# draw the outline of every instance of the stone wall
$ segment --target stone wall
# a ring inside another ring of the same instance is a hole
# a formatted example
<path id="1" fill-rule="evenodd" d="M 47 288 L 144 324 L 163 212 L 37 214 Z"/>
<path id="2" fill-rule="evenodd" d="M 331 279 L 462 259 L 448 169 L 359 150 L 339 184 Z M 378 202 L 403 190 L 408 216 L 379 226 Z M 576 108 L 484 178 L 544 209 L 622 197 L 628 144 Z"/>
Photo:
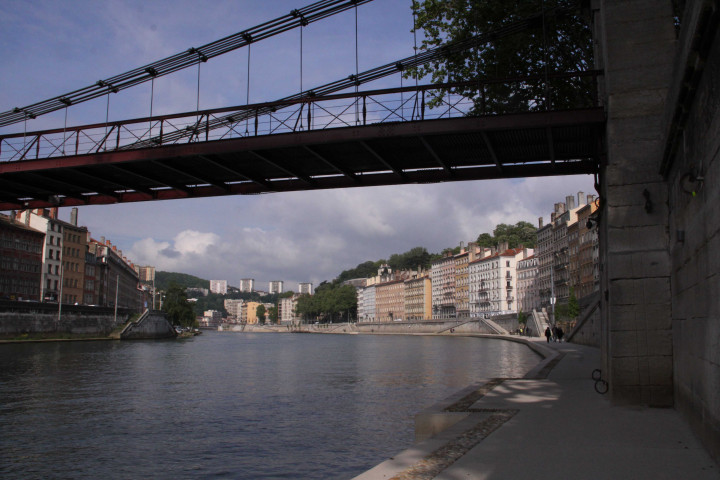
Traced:
<path id="1" fill-rule="evenodd" d="M 14 302 L 2 301 L 0 305 L 0 337 L 10 338 L 25 334 L 51 336 L 55 334 L 65 334 L 103 337 L 108 335 L 118 326 L 123 324 L 130 318 L 131 312 L 119 308 L 116 322 L 114 309 L 109 308 L 68 305 L 63 305 L 58 319 L 58 305 L 54 304 L 27 302 Z"/>
<path id="2" fill-rule="evenodd" d="M 177 336 L 176 331 L 167 319 L 166 315 L 162 311 L 154 310 L 147 311 L 136 321 L 129 323 L 119 336 L 123 340 L 152 339 L 169 338 L 173 338 Z"/>
<path id="3" fill-rule="evenodd" d="M 673 75 L 672 60 L 675 49 L 675 31 L 673 26 L 671 2 L 666 0 L 602 0 L 592 4 L 601 6 L 594 14 L 598 66 L 604 69 L 604 93 L 607 115 L 607 155 L 601 166 L 601 213 L 599 225 L 600 244 L 603 377 L 610 383 L 610 397 L 615 403 L 673 406 L 673 359 L 671 314 L 670 263 L 668 248 L 668 186 L 659 171 L 659 162 L 663 154 L 665 132 L 663 122 L 665 103 Z"/>
<path id="4" fill-rule="evenodd" d="M 605 96 L 607 104 L 607 158 L 602 170 L 601 252 L 602 278 L 602 331 L 603 373 L 610 383 L 610 394 L 614 402 L 663 406 L 674 405 L 686 418 L 716 460 L 720 461 L 720 206 L 720 11 L 715 0 L 676 2 L 686 6 L 683 12 L 672 12 L 670 1 L 652 0 L 595 1 L 596 40 L 605 74 Z M 681 22 L 677 37 L 672 18 L 675 13 Z"/>
<path id="5" fill-rule="evenodd" d="M 602 320 L 598 303 L 600 302 L 600 296 L 599 291 L 578 300 L 580 311 L 577 324 L 571 332 L 568 332 L 566 339 L 569 342 L 596 347 L 600 347 L 601 343 L 602 329 Z"/>
<path id="6" fill-rule="evenodd" d="M 676 76 L 668 100 L 665 119 L 670 133 L 662 168 L 668 179 L 670 252 L 672 263 L 672 329 L 673 377 L 675 407 L 684 415 L 715 458 L 720 462 L 720 34 L 720 12 L 707 9 L 709 1 L 689 2 L 682 19 L 682 29 L 674 65 Z"/>

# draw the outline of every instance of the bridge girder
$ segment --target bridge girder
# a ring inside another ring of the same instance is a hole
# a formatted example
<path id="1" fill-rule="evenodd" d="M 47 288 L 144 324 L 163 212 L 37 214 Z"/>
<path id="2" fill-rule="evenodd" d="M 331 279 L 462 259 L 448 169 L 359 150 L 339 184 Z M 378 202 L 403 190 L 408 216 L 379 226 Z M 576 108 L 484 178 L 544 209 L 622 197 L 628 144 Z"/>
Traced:
<path id="1" fill-rule="evenodd" d="M 17 186 L 0 203 L 0 210 L 50 206 L 47 193 L 52 184 L 34 188 L 33 175 L 61 179 L 52 189 L 53 196 L 59 196 L 65 206 L 183 198 L 383 185 L 594 173 L 598 171 L 602 148 L 605 116 L 601 108 L 404 122 L 178 144 L 135 150 L 113 151 L 84 155 L 0 163 L 0 181 Z M 98 179 L 98 185 L 91 184 L 91 178 Z"/>

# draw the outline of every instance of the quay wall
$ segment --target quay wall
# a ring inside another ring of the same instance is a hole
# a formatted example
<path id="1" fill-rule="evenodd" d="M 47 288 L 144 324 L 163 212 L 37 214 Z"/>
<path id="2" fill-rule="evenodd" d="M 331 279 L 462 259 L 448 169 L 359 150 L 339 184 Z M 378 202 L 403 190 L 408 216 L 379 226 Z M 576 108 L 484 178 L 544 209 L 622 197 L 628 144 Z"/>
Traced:
<path id="1" fill-rule="evenodd" d="M 58 321 L 58 305 L 45 303 L 1 301 L 0 306 L 0 337 L 15 337 L 21 335 L 44 335 L 65 334 L 89 336 L 107 336 L 118 326 L 127 322 L 133 312 L 125 309 L 118 309 L 116 321 L 114 308 L 80 306 L 63 304 L 60 313 L 60 317 Z"/>
<path id="2" fill-rule="evenodd" d="M 162 311 L 153 310 L 147 311 L 136 321 L 129 323 L 121 333 L 119 337 L 123 340 L 150 339 L 174 338 L 178 335 L 175 330 Z"/>

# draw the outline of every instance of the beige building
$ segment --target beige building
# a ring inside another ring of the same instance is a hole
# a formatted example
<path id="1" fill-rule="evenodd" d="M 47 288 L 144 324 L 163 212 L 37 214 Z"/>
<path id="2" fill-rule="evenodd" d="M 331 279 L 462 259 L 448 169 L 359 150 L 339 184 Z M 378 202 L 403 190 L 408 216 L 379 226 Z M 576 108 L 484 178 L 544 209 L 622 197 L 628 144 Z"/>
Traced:
<path id="1" fill-rule="evenodd" d="M 421 272 L 414 278 L 405 280 L 405 318 L 409 321 L 427 320 L 432 319 L 432 297 L 431 280 L 428 272 Z"/>
<path id="2" fill-rule="evenodd" d="M 241 307 L 241 315 L 240 322 L 246 324 L 252 325 L 258 323 L 257 312 L 257 307 L 262 304 L 258 302 L 244 302 Z"/>
<path id="3" fill-rule="evenodd" d="M 469 252 L 464 249 L 454 257 L 455 281 L 455 309 L 457 317 L 465 317 L 469 316 L 469 302 L 468 279 Z"/>
<path id="4" fill-rule="evenodd" d="M 383 322 L 402 321 L 406 315 L 404 310 L 405 304 L 404 280 L 400 279 L 386 282 L 375 285 L 376 297 L 376 322 Z"/>
<path id="5" fill-rule="evenodd" d="M 62 302 L 70 304 L 78 303 L 81 304 L 85 302 L 84 293 L 85 287 L 84 283 L 86 256 L 88 249 L 88 232 L 86 227 L 81 227 L 77 226 L 77 208 L 73 208 L 71 215 L 71 222 L 60 222 L 63 228 L 62 283 Z"/>
<path id="6" fill-rule="evenodd" d="M 595 291 L 599 290 L 599 247 L 597 229 L 597 221 L 591 216 L 597 211 L 599 201 L 589 199 L 589 203 L 578 211 L 578 273 L 579 281 L 575 291 L 577 298 L 582 298 L 589 295 Z"/>

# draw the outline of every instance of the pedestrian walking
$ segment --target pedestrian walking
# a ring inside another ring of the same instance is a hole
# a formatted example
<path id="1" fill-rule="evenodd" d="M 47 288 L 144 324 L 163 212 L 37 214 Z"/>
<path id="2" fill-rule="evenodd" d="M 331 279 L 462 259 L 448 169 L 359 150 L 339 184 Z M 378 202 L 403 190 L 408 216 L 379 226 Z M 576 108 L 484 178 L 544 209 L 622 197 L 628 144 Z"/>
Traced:
<path id="1" fill-rule="evenodd" d="M 545 334 L 547 341 L 548 344 L 549 342 L 552 334 L 550 328 L 551 327 L 546 327 Z"/>
<path id="2" fill-rule="evenodd" d="M 559 328 L 558 326 L 557 331 L 558 342 L 562 342 L 562 339 L 564 335 L 564 332 L 560 326 Z"/>

